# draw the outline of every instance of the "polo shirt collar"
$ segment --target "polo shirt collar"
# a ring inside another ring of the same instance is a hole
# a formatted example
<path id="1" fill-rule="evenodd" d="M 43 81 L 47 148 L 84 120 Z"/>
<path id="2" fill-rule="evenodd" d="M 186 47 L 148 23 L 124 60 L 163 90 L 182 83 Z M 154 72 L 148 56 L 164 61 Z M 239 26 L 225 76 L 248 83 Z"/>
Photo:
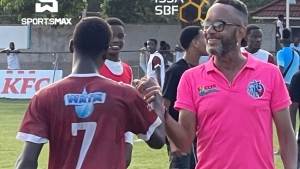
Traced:
<path id="1" fill-rule="evenodd" d="M 250 53 L 246 52 L 242 52 L 242 53 L 246 58 L 247 56 L 247 61 L 245 66 L 243 67 L 253 69 L 255 70 L 258 64 L 257 61 Z M 214 57 L 216 56 L 212 56 L 206 64 L 205 62 L 205 68 L 207 72 L 213 71 L 217 69 L 214 64 Z"/>

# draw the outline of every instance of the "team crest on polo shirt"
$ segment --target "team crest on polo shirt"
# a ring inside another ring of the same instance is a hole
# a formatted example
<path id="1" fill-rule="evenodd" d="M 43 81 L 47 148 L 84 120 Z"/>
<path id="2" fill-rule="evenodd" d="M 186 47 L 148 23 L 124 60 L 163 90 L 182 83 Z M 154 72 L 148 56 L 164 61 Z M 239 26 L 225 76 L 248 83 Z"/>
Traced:
<path id="1" fill-rule="evenodd" d="M 214 84 L 212 85 L 202 86 L 198 88 L 198 93 L 201 97 L 202 96 L 215 92 L 218 92 L 219 91 L 216 86 L 216 84 Z"/>
<path id="2" fill-rule="evenodd" d="M 263 95 L 265 91 L 264 85 L 260 82 L 262 81 L 256 80 L 254 80 L 248 84 L 248 86 L 247 91 L 250 96 L 255 99 L 261 98 Z"/>

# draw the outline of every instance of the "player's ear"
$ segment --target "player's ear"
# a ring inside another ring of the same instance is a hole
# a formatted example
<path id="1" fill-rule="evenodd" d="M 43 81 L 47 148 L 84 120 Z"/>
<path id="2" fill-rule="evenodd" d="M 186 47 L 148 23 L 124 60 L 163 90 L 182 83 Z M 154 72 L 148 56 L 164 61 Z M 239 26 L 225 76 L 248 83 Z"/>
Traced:
<path id="1" fill-rule="evenodd" d="M 69 49 L 72 54 L 74 51 L 73 40 L 72 38 L 69 43 Z"/>

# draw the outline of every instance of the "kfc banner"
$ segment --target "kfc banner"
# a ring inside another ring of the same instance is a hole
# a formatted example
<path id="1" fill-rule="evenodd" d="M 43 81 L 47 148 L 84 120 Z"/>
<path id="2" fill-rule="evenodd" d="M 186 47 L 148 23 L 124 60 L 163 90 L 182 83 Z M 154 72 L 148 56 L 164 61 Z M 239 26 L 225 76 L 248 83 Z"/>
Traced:
<path id="1" fill-rule="evenodd" d="M 61 79 L 62 79 L 62 70 L 56 70 L 54 74 L 54 70 L 0 70 L 0 98 L 7 98 L 24 99 L 28 99 L 32 98 L 35 93 L 40 89 L 52 83 Z"/>

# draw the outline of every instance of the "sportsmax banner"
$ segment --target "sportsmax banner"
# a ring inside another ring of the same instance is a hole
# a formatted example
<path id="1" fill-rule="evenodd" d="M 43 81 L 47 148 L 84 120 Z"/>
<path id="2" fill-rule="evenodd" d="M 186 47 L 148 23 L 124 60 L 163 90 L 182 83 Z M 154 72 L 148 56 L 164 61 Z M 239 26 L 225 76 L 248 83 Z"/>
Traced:
<path id="1" fill-rule="evenodd" d="M 0 70 L 0 98 L 5 98 L 24 99 L 28 99 L 32 98 L 36 91 L 52 83 L 61 79 L 62 79 L 62 70 L 56 70 L 54 74 L 54 70 Z"/>

